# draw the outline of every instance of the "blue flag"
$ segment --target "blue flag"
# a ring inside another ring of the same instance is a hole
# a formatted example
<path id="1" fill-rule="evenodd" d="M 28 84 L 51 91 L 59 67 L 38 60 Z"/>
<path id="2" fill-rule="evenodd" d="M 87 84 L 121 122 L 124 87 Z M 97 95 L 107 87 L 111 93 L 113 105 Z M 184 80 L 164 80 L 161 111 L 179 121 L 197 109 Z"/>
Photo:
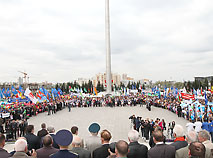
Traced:
<path id="1" fill-rule="evenodd" d="M 60 95 L 63 95 L 63 93 L 61 89 L 59 88 L 58 87 L 58 93 L 59 91 Z"/>
<path id="2" fill-rule="evenodd" d="M 12 85 L 11 90 L 14 95 L 18 94 L 17 90 L 13 87 L 15 86 L 13 86 Z"/>
<path id="3" fill-rule="evenodd" d="M 19 90 L 22 94 L 23 95 L 24 95 L 24 91 L 25 92 L 23 88 L 20 86 L 19 85 Z"/>
<path id="4" fill-rule="evenodd" d="M 208 103 L 208 99 L 205 91 L 205 105 L 209 104 Z"/>
<path id="5" fill-rule="evenodd" d="M 7 97 L 11 97 L 11 93 L 9 88 L 7 88 Z"/>
<path id="6" fill-rule="evenodd" d="M 0 97 L 1 99 L 5 97 L 4 96 L 1 89 L 0 90 Z"/>
<path id="7" fill-rule="evenodd" d="M 5 97 L 7 97 L 7 94 L 5 88 L 4 89 L 3 87 L 2 92 Z"/>

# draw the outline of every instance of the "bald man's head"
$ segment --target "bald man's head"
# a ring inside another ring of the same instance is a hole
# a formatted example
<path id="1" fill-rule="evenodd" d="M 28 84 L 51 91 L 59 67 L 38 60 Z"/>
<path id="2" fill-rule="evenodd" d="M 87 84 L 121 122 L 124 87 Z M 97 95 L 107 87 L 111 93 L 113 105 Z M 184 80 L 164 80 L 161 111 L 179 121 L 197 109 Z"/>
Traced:
<path id="1" fill-rule="evenodd" d="M 52 145 L 53 141 L 52 137 L 50 135 L 46 135 L 43 139 L 43 145 L 46 147 L 48 147 Z"/>
<path id="2" fill-rule="evenodd" d="M 117 154 L 122 157 L 124 157 L 128 154 L 129 150 L 128 143 L 126 141 L 120 140 L 116 143 L 116 149 L 115 149 Z"/>
<path id="3" fill-rule="evenodd" d="M 80 147 L 81 145 L 82 140 L 81 139 L 79 136 L 74 136 L 73 138 L 72 145 L 75 147 Z"/>

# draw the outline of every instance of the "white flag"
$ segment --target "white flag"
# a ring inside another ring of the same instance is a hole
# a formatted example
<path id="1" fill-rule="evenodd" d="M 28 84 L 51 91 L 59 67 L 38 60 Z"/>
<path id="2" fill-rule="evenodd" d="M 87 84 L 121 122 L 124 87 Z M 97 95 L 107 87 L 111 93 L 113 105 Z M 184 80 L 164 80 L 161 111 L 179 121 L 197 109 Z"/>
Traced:
<path id="1" fill-rule="evenodd" d="M 27 88 L 24 94 L 26 96 L 35 104 L 36 104 L 38 100 L 32 93 L 29 89 L 30 88 Z"/>

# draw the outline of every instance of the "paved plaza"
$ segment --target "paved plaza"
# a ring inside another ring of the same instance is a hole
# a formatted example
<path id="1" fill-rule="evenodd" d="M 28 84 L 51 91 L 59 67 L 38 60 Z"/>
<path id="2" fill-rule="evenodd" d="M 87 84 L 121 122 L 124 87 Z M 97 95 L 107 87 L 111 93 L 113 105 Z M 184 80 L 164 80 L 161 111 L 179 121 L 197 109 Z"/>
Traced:
<path id="1" fill-rule="evenodd" d="M 164 109 L 152 107 L 152 111 L 148 111 L 145 106 L 141 107 L 139 105 L 134 107 L 101 107 L 79 108 L 73 108 L 69 113 L 67 108 L 52 115 L 47 115 L 47 113 L 42 113 L 35 117 L 32 117 L 28 120 L 29 124 L 33 124 L 35 127 L 35 134 L 37 134 L 37 131 L 41 129 L 41 123 L 46 123 L 47 127 L 51 125 L 55 127 L 56 131 L 62 129 L 66 129 L 70 130 L 71 127 L 75 125 L 79 127 L 79 136 L 85 139 L 89 136 L 88 128 L 91 123 L 96 122 L 100 124 L 101 130 L 105 129 L 109 130 L 112 134 L 112 141 L 117 141 L 121 139 L 127 141 L 127 134 L 130 129 L 130 122 L 129 117 L 134 114 L 137 116 L 141 116 L 144 119 L 148 118 L 153 119 L 157 118 L 164 119 L 168 125 L 169 122 L 174 121 L 178 124 L 182 125 L 186 130 L 185 126 L 188 121 L 182 118 L 178 118 L 176 114 Z M 10 152 L 14 146 L 11 144 L 7 144 L 5 148 Z M 144 142 L 141 139 L 140 142 Z"/>

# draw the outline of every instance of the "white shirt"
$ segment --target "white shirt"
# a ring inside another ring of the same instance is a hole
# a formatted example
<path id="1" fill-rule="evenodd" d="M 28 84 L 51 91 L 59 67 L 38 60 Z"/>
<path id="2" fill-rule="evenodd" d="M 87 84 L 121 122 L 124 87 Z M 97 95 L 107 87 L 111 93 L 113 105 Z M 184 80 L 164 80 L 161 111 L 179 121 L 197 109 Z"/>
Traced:
<path id="1" fill-rule="evenodd" d="M 202 128 L 202 123 L 199 121 L 198 121 L 194 123 L 195 129 L 195 130 L 197 133 L 201 131 L 202 130 L 201 126 Z"/>
<path id="2" fill-rule="evenodd" d="M 190 122 L 186 124 L 187 130 L 187 132 L 194 130 L 194 124 Z"/>

